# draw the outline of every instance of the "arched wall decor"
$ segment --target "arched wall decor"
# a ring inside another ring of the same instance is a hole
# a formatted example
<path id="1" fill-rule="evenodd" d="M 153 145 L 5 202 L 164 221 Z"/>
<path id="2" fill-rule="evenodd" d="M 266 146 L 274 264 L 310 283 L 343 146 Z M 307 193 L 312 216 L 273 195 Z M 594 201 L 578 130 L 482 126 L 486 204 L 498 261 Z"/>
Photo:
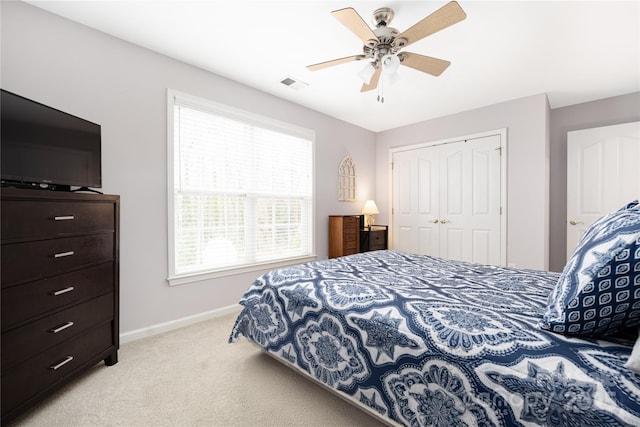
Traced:
<path id="1" fill-rule="evenodd" d="M 355 165 L 351 157 L 347 155 L 340 162 L 338 178 L 339 178 L 338 199 L 340 201 L 356 201 L 356 174 Z"/>

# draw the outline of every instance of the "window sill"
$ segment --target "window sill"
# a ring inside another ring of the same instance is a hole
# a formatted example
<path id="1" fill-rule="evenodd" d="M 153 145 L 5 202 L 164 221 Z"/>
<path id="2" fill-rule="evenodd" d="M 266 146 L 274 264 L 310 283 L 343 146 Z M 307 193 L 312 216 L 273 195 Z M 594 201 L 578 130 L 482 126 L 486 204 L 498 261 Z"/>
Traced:
<path id="1" fill-rule="evenodd" d="M 317 255 L 312 255 L 304 257 L 293 258 L 271 262 L 259 263 L 232 268 L 227 268 L 219 270 L 208 270 L 203 272 L 199 272 L 169 277 L 167 279 L 169 286 L 173 286 L 180 285 L 207 280 L 253 272 L 266 270 L 267 271 L 279 268 L 301 264 L 317 260 Z"/>

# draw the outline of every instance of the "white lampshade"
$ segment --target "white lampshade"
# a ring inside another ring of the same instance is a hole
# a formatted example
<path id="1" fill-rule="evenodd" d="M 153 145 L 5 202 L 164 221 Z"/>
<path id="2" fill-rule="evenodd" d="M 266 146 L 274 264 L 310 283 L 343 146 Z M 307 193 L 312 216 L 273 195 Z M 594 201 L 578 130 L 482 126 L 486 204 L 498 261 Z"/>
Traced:
<path id="1" fill-rule="evenodd" d="M 372 215 L 380 213 L 374 200 L 367 200 L 363 208 L 362 212 L 365 216 L 365 227 L 371 227 L 374 223 Z"/>
<path id="2" fill-rule="evenodd" d="M 382 57 L 381 63 L 382 61 L 382 68 L 385 73 L 389 75 L 393 75 L 393 74 L 397 73 L 400 64 L 400 60 L 397 55 L 393 54 L 387 54 Z"/>
<path id="3" fill-rule="evenodd" d="M 365 203 L 364 208 L 363 206 L 362 214 L 368 215 L 379 214 L 379 211 L 377 206 L 374 200 L 367 200 Z"/>
<path id="4" fill-rule="evenodd" d="M 384 75 L 386 81 L 389 85 L 393 85 L 394 84 L 401 79 L 401 74 L 397 72 L 396 73 L 386 74 Z"/>
<path id="5" fill-rule="evenodd" d="M 363 69 L 358 73 L 358 77 L 364 82 L 362 83 L 369 84 L 372 77 L 376 70 L 373 64 L 374 63 L 367 63 Z"/>

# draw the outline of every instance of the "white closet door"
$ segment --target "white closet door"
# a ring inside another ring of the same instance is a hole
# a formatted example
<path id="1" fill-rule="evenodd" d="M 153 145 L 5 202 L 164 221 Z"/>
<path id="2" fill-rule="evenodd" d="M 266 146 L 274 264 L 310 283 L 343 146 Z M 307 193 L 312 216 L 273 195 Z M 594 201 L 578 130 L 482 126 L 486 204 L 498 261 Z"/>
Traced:
<path id="1" fill-rule="evenodd" d="M 439 225 L 438 214 L 439 210 L 438 193 L 438 164 L 437 151 L 432 148 L 423 148 L 413 150 L 394 153 L 393 158 L 393 227 L 392 231 L 393 239 L 393 248 L 402 251 L 439 256 Z"/>
<path id="2" fill-rule="evenodd" d="M 436 256 L 445 258 L 497 265 L 501 264 L 501 219 L 500 214 L 501 192 L 501 138 L 499 134 L 466 141 L 462 141 L 398 152 L 393 153 L 393 180 L 392 247 L 399 250 Z"/>
<path id="3" fill-rule="evenodd" d="M 479 263 L 500 265 L 501 234 L 500 202 L 501 180 L 501 162 L 500 135 L 494 135 L 461 143 L 440 145 L 440 209 L 441 257 Z"/>
<path id="4" fill-rule="evenodd" d="M 587 228 L 597 219 L 619 208 L 626 203 L 640 197 L 640 121 L 623 124 L 568 132 L 567 147 L 567 259 L 571 256 L 580 238 Z"/>

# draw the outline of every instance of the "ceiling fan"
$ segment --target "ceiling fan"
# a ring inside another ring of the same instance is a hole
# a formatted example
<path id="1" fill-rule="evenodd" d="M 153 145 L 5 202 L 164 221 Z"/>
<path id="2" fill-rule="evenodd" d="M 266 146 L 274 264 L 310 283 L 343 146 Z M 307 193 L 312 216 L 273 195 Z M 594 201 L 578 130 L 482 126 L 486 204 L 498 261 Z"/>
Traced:
<path id="1" fill-rule="evenodd" d="M 408 52 L 400 52 L 401 49 L 413 43 L 465 19 L 467 15 L 456 1 L 451 1 L 401 33 L 397 30 L 388 26 L 394 16 L 393 10 L 389 8 L 379 8 L 372 13 L 372 21 L 377 28 L 373 31 L 353 8 L 344 8 L 330 13 L 364 42 L 362 54 L 327 61 L 307 66 L 309 70 L 314 71 L 349 62 L 364 60 L 371 60 L 359 75 L 365 81 L 360 92 L 370 91 L 376 88 L 383 71 L 394 76 L 400 64 L 434 76 L 439 76 L 450 65 L 449 61 Z"/>

